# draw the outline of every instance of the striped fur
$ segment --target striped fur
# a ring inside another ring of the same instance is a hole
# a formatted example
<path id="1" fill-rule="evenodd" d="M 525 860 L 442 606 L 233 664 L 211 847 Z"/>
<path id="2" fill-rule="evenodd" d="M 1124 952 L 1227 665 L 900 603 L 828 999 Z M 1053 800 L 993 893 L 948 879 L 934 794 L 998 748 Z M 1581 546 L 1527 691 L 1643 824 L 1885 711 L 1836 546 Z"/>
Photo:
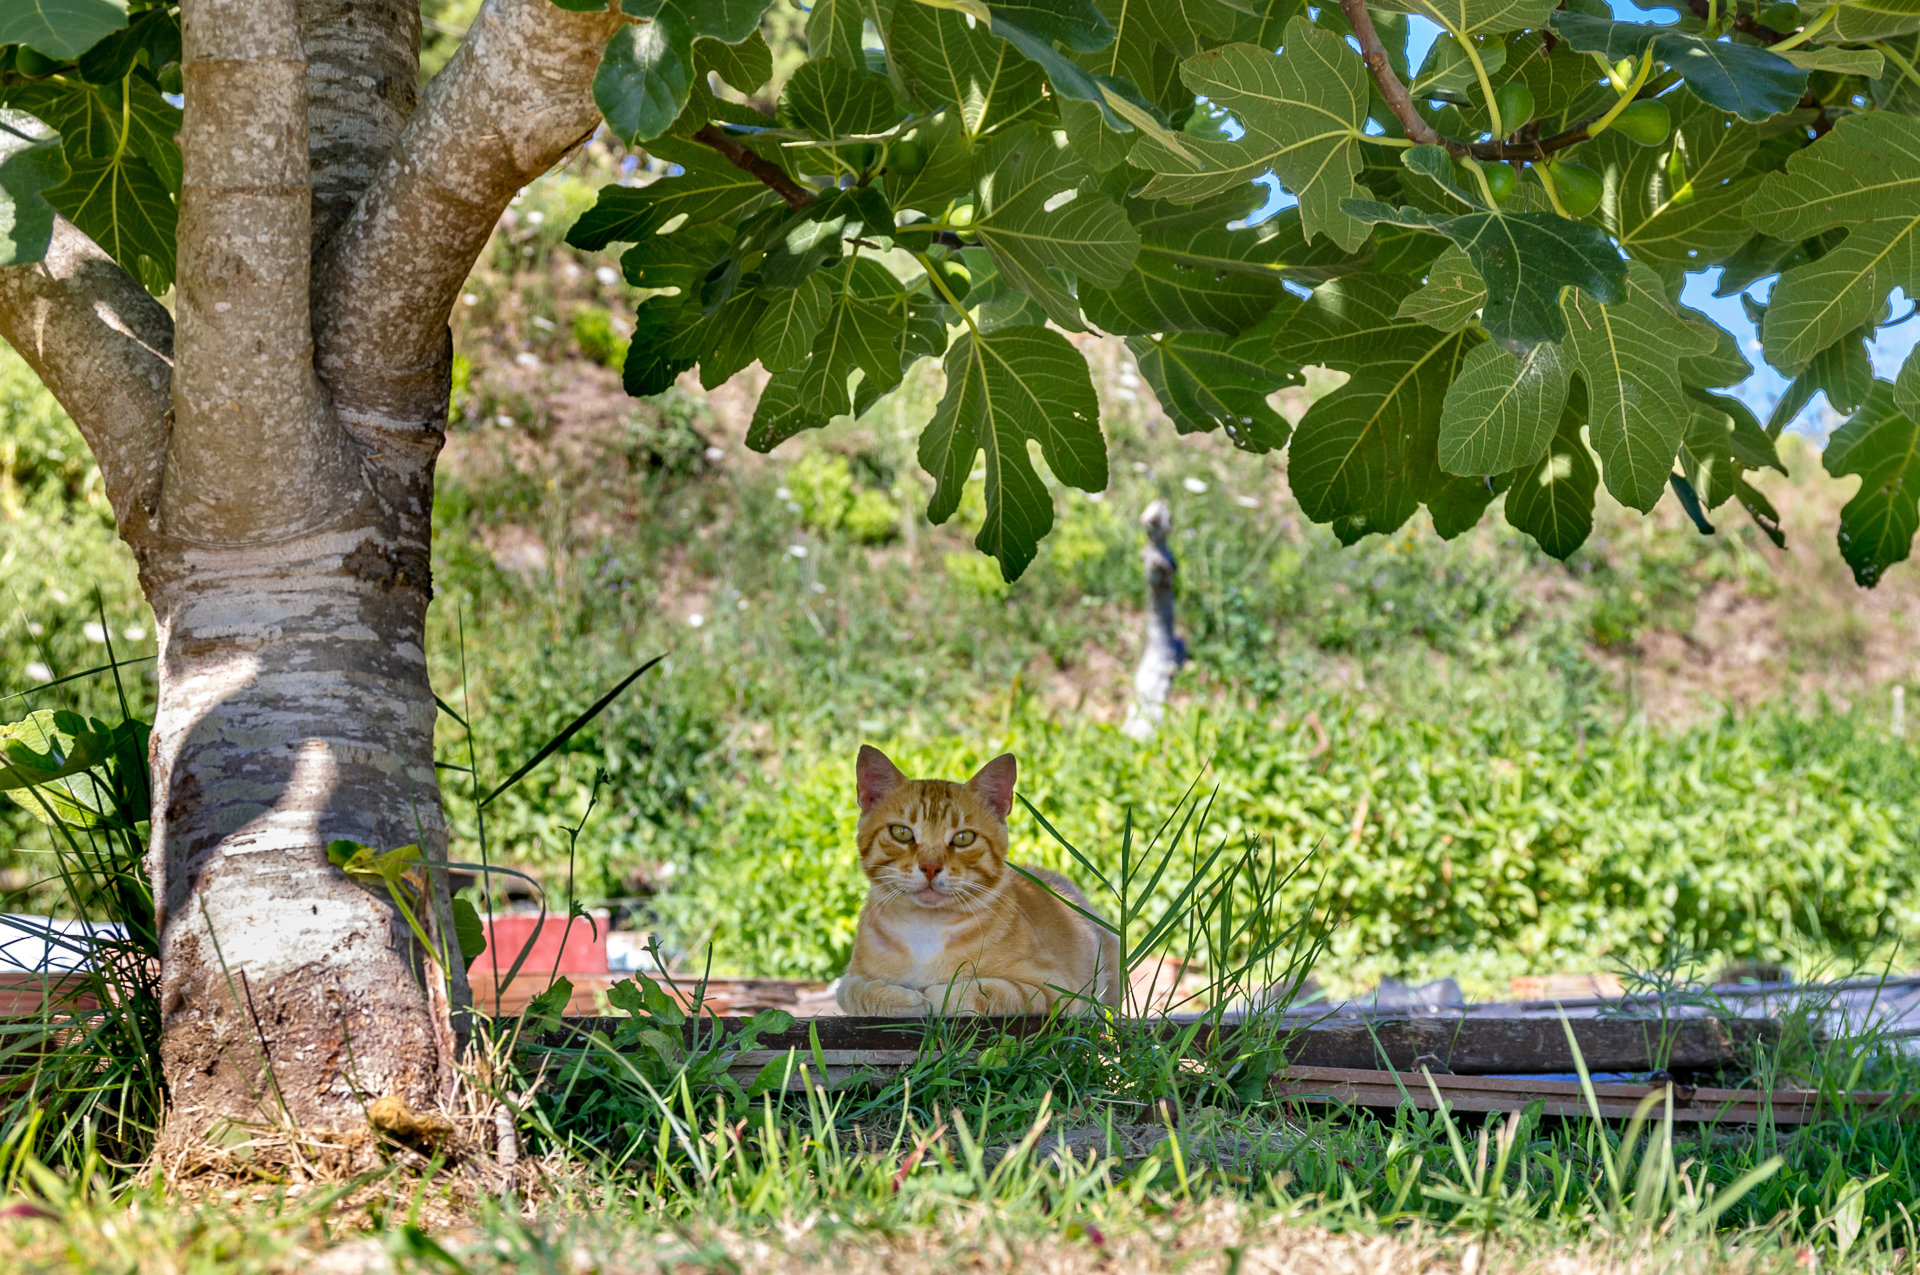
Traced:
<path id="1" fill-rule="evenodd" d="M 995 759 L 965 784 L 942 780 L 908 780 L 879 750 L 864 745 L 856 766 L 861 814 L 856 837 L 861 868 L 872 884 L 859 920 L 851 962 L 837 989 L 837 1001 L 848 1014 L 880 1016 L 1043 1013 L 1065 999 L 1069 1010 L 1085 1011 L 1091 1000 L 1119 1006 L 1118 940 L 1007 864 L 1008 821 L 1018 764 L 1010 753 Z M 1085 898 L 1069 880 L 1051 872 L 1036 871 L 1052 890 L 1085 908 Z"/>

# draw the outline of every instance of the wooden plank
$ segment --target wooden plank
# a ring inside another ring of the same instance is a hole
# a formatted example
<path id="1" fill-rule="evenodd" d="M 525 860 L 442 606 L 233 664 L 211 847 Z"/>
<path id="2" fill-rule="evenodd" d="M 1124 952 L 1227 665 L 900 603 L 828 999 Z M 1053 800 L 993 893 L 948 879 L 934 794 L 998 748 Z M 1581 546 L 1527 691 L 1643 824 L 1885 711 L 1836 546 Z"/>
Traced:
<path id="1" fill-rule="evenodd" d="M 1339 1105 L 1389 1112 L 1404 1105 L 1427 1111 L 1439 1107 L 1424 1075 L 1341 1068 L 1291 1067 L 1270 1084 L 1270 1093 L 1310 1105 Z M 1806 1125 L 1828 1114 L 1817 1091 L 1789 1090 L 1766 1092 L 1675 1085 L 1673 1118 L 1676 1124 L 1759 1124 L 1765 1117 L 1780 1125 Z M 1442 1100 L 1458 1112 L 1504 1113 L 1521 1111 L 1536 1100 L 1543 1103 L 1543 1115 L 1589 1119 L 1593 1111 L 1577 1081 L 1436 1075 L 1432 1078 Z M 1629 1120 L 1649 1093 L 1662 1095 L 1650 1109 L 1649 1119 L 1664 1119 L 1666 1085 L 1593 1084 L 1595 1103 L 1602 1118 Z M 1857 1108 L 1872 1110 L 1893 1104 L 1894 1094 L 1856 1091 L 1848 1097 Z"/>
<path id="2" fill-rule="evenodd" d="M 1285 1057 L 1294 1065 L 1371 1070 L 1385 1065 L 1396 1070 L 1410 1070 L 1419 1058 L 1431 1056 L 1456 1075 L 1571 1073 L 1577 1068 L 1561 1021 L 1554 1019 L 1409 1017 L 1374 1021 L 1328 1020 L 1298 1029 L 1285 1043 Z M 1572 1019 L 1573 1034 L 1591 1072 L 1642 1072 L 1654 1069 L 1663 1030 L 1667 1036 L 1666 1069 L 1684 1080 L 1694 1073 L 1744 1065 L 1755 1049 L 1777 1038 L 1778 1026 L 1766 1020 L 1689 1018 L 1668 1021 L 1613 1019 Z M 930 1029 L 927 1019 L 823 1017 L 797 1020 L 788 1032 L 760 1037 L 761 1048 L 808 1050 L 815 1034 L 822 1049 L 915 1049 Z M 945 1026 L 954 1039 L 987 1039 L 1003 1033 L 1022 1037 L 1043 1029 L 1045 1018 L 949 1020 Z M 574 1028 L 613 1033 L 622 1019 L 573 1019 Z M 744 1019 L 702 1019 L 700 1031 L 738 1032 Z M 1171 1036 L 1187 1024 L 1177 1019 L 1133 1026 Z M 547 1040 L 550 1046 L 565 1047 L 564 1032 Z M 1203 1023 L 1198 1037 L 1208 1039 L 1215 1028 Z M 1225 1023 L 1218 1030 L 1238 1031 L 1237 1024 Z M 1099 1029 L 1089 1020 L 1089 1036 Z"/>
<path id="3" fill-rule="evenodd" d="M 61 1014 L 85 1014 L 99 1010 L 98 1000 L 87 989 L 88 975 L 83 972 L 44 973 L 20 971 L 0 971 L 0 1018 L 28 1018 L 37 1016 L 49 1001 Z"/>

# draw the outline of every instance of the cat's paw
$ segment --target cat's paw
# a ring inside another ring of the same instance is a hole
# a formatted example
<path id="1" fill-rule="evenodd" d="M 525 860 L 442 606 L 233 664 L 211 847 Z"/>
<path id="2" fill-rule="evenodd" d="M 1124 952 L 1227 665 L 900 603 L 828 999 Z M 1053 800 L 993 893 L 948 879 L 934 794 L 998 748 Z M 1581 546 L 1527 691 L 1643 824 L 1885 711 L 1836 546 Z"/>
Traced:
<path id="1" fill-rule="evenodd" d="M 1044 988 L 1005 979 L 990 978 L 980 980 L 974 986 L 967 1012 L 990 1016 L 1017 1016 L 1046 1013 L 1051 1001 Z"/>
<path id="2" fill-rule="evenodd" d="M 913 988 L 866 979 L 844 979 L 836 997 L 843 1011 L 852 1016 L 873 1017 L 923 1017 L 929 1015 L 930 1007 L 927 997 Z"/>

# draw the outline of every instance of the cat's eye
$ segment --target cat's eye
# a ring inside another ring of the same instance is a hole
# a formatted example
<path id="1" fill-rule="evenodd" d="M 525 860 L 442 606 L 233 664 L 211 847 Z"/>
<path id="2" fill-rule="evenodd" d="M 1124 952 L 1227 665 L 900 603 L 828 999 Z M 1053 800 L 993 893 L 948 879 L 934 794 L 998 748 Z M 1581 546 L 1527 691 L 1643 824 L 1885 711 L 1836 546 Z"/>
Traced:
<path id="1" fill-rule="evenodd" d="M 901 843 L 911 843 L 915 840 L 914 831 L 910 826 L 896 824 L 889 827 L 889 832 L 893 839 Z"/>
<path id="2" fill-rule="evenodd" d="M 973 844 L 977 837 L 975 832 L 968 830 L 962 830 L 953 836 L 949 844 L 955 848 L 963 848 Z"/>

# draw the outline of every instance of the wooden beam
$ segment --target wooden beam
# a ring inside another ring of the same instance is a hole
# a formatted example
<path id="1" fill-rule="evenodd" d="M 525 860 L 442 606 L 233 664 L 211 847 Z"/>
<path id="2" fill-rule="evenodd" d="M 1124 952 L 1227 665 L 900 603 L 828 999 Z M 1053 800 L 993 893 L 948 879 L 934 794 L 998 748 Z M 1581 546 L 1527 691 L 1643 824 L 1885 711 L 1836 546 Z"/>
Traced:
<path id="1" fill-rule="evenodd" d="M 1424 1056 L 1455 1075 L 1573 1073 L 1576 1067 L 1565 1029 L 1559 1019 L 1409 1017 L 1362 1022 L 1330 1019 L 1298 1028 L 1282 1042 L 1283 1055 L 1292 1066 L 1409 1070 Z M 1590 1072 L 1648 1072 L 1662 1067 L 1683 1080 L 1694 1073 L 1741 1067 L 1778 1037 L 1778 1025 L 1766 1020 L 1686 1018 L 1670 1020 L 1569 1019 L 1582 1058 Z M 759 1049 L 807 1053 L 816 1042 L 824 1051 L 916 1050 L 932 1027 L 947 1042 L 983 1041 L 998 1035 L 1028 1036 L 1047 1026 L 1042 1018 L 929 1020 L 825 1017 L 795 1021 L 787 1032 L 760 1036 Z M 572 1030 L 615 1033 L 622 1018 L 569 1019 Z M 1171 1037 L 1194 1020 L 1126 1024 L 1122 1030 L 1146 1030 Z M 697 1026 L 705 1040 L 716 1025 L 727 1034 L 738 1033 L 746 1019 L 705 1018 Z M 1215 1031 L 1233 1033 L 1244 1029 L 1237 1023 L 1213 1024 L 1202 1021 L 1195 1043 L 1208 1043 Z M 570 1032 L 550 1033 L 544 1043 L 560 1049 L 579 1038 Z M 696 1027 L 690 1022 L 684 1030 L 691 1044 Z M 1090 1020 L 1085 1025 L 1090 1036 L 1100 1029 Z"/>
<path id="2" fill-rule="evenodd" d="M 1818 1090 L 1734 1090 L 1683 1085 L 1593 1084 L 1594 1102 L 1591 1106 L 1577 1081 L 1437 1075 L 1430 1089 L 1425 1075 L 1338 1068 L 1293 1067 L 1270 1082 L 1269 1093 L 1306 1105 L 1343 1106 L 1388 1112 L 1404 1105 L 1423 1110 L 1438 1109 L 1433 1090 L 1455 1112 L 1504 1113 L 1521 1111 L 1539 1101 L 1544 1115 L 1566 1118 L 1590 1118 L 1596 1107 L 1602 1119 L 1631 1119 L 1650 1093 L 1656 1096 L 1647 1117 L 1663 1120 L 1670 1088 L 1675 1124 L 1807 1124 L 1835 1113 Z M 1894 1095 L 1881 1092 L 1853 1092 L 1846 1099 L 1856 1110 L 1875 1110 L 1893 1104 Z"/>

